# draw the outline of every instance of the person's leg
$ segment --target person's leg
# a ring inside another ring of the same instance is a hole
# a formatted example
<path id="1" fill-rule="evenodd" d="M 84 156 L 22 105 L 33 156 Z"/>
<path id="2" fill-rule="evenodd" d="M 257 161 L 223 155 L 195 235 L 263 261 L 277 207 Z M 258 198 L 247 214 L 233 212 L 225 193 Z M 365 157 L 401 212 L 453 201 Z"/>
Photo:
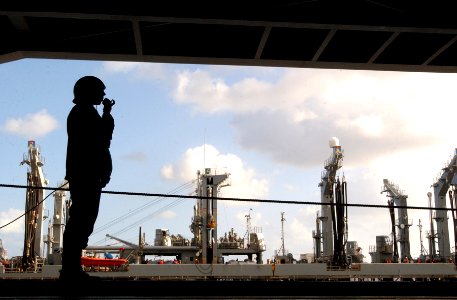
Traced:
<path id="1" fill-rule="evenodd" d="M 73 182 L 69 182 L 71 199 L 72 201 L 69 212 L 69 218 L 64 231 L 63 240 L 62 271 L 67 277 L 76 276 L 81 273 L 81 252 L 87 245 L 89 237 L 93 230 L 94 224 L 98 215 L 99 206 L 101 191 L 97 185 L 86 182 Z"/>
<path id="2" fill-rule="evenodd" d="M 93 184 L 85 184 L 84 189 L 85 194 L 83 211 L 84 217 L 81 217 L 81 243 L 82 249 L 87 248 L 89 238 L 92 233 L 94 229 L 94 226 L 98 216 L 101 194 L 101 189 L 99 184 L 91 183 Z"/>

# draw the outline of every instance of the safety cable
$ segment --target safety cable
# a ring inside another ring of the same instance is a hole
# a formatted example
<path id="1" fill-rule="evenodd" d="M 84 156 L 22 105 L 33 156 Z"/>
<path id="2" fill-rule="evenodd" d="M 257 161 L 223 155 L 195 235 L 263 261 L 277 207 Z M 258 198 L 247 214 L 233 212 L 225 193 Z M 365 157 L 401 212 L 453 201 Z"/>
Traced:
<path id="1" fill-rule="evenodd" d="M 95 228 L 94 232 L 91 234 L 95 234 L 100 232 L 107 228 L 111 227 L 115 224 L 144 211 L 148 207 L 156 205 L 160 200 L 160 198 L 157 198 L 128 212 L 123 215 L 118 217 L 111 221 L 97 228 Z M 189 187 L 192 185 L 194 185 L 196 180 L 192 180 L 192 181 L 186 183 L 173 189 L 172 192 L 180 191 Z"/>
<path id="2" fill-rule="evenodd" d="M 134 192 L 112 191 L 102 190 L 102 193 L 109 194 L 152 197 L 174 198 L 193 199 L 216 199 L 220 201 L 234 201 L 249 202 L 272 203 L 280 204 L 319 205 L 319 206 L 324 204 L 322 202 L 304 201 L 282 200 L 269 199 L 247 198 L 223 197 L 218 197 L 191 195 L 167 194 L 154 193 Z M 325 205 L 337 206 L 342 205 L 349 207 L 385 208 L 389 208 L 389 205 L 373 204 L 347 203 L 337 203 L 325 203 Z M 69 191 L 69 189 L 60 187 L 57 188 L 53 187 L 39 187 L 23 185 L 4 184 L 0 184 L 0 187 L 17 188 L 29 188 L 50 190 L 54 191 L 61 190 Z M 410 206 L 403 206 L 399 205 L 394 207 L 398 208 L 402 208 L 422 210 L 433 210 L 456 211 L 457 208 L 438 207 Z"/>
<path id="3" fill-rule="evenodd" d="M 34 209 L 47 199 L 47 198 L 58 190 L 67 190 L 62 187 L 68 183 L 64 182 L 60 187 L 54 188 L 50 188 L 31 186 L 22 186 L 22 188 L 33 189 L 43 189 L 52 190 L 52 192 L 47 195 L 44 199 L 40 201 L 35 205 L 28 210 L 24 212 L 24 213 L 13 220 L 4 225 L 0 226 L 0 229 L 2 229 L 7 226 L 13 223 L 21 218 Z"/>
<path id="4" fill-rule="evenodd" d="M 91 235 L 95 235 L 107 228 L 112 228 L 116 224 L 139 213 L 143 213 L 147 207 L 154 206 L 159 203 L 161 199 L 157 198 L 158 199 L 153 200 L 148 203 L 141 206 L 101 226 L 95 229 Z M 114 235 L 118 235 L 127 231 L 133 228 L 138 224 L 142 224 L 150 220 L 161 212 L 165 209 L 170 208 L 179 204 L 182 203 L 183 199 L 178 199 L 169 204 L 164 207 L 158 209 L 139 220 L 112 234 Z M 189 188 L 194 185 L 196 180 L 193 180 L 175 188 L 170 192 L 182 191 Z M 107 237 L 105 237 L 95 243 L 96 244 L 103 243 L 110 239 Z"/>
<path id="5" fill-rule="evenodd" d="M 146 216 L 132 224 L 114 233 L 113 235 L 119 235 L 135 227 L 137 226 L 135 225 L 141 224 L 146 221 L 151 219 L 154 216 L 168 209 L 177 205 L 183 201 L 180 199 L 178 199 L 170 203 L 165 206 Z"/>

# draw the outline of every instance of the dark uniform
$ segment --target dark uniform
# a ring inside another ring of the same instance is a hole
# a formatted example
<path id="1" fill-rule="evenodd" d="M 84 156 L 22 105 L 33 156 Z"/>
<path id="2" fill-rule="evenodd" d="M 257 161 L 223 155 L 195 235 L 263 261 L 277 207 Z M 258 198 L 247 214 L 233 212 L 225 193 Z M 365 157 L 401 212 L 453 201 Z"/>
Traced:
<path id="1" fill-rule="evenodd" d="M 64 231 L 61 279 L 87 279 L 88 275 L 81 269 L 81 254 L 88 244 L 89 237 L 93 231 L 98 214 L 102 188 L 110 181 L 112 170 L 112 162 L 109 148 L 114 128 L 114 120 L 110 113 L 114 101 L 104 100 L 105 86 L 101 80 L 92 76 L 85 76 L 76 82 L 74 90 L 75 97 L 73 101 L 75 105 L 70 112 L 67 119 L 67 130 L 68 138 L 66 164 L 66 179 L 69 184 L 71 203 L 68 220 Z M 94 105 L 100 105 L 103 99 L 104 104 L 103 115 L 99 115 Z"/>

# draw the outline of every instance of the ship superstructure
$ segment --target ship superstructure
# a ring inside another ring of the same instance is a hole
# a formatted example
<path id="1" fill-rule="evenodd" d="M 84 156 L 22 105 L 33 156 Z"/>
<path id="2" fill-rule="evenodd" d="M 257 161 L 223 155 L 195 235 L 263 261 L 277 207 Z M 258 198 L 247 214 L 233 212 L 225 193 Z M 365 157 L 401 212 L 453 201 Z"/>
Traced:
<path id="1" fill-rule="evenodd" d="M 88 246 L 85 251 L 94 253 L 107 251 L 117 253 L 123 258 L 128 259 L 132 263 L 146 263 L 146 256 L 162 256 L 173 257 L 182 264 L 224 264 L 228 256 L 245 256 L 245 260 L 259 264 L 263 263 L 263 252 L 267 250 L 261 228 L 250 224 L 250 213 L 248 217 L 248 225 L 245 237 L 240 237 L 233 229 L 218 237 L 218 200 L 220 189 L 229 185 L 228 180 L 230 173 L 215 174 L 213 169 L 207 168 L 203 172 L 197 171 L 196 203 L 193 208 L 193 214 L 189 228 L 193 236 L 190 240 L 179 234 L 171 234 L 167 228 L 156 229 L 155 234 L 154 245 L 147 245 L 145 234 L 140 231 L 138 244 L 126 241 L 108 234 L 107 237 L 114 239 L 124 244 L 122 247 L 116 246 Z"/>
<path id="2" fill-rule="evenodd" d="M 211 169 L 207 168 L 203 174 L 197 173 L 198 178 L 197 193 L 200 197 L 194 207 L 194 214 L 190 228 L 194 236 L 192 240 L 192 245 L 199 247 L 201 249 L 196 258 L 203 264 L 217 262 L 219 257 L 217 243 L 218 239 L 217 234 L 217 206 L 218 202 L 217 199 L 219 189 L 226 185 L 227 183 L 224 184 L 228 178 L 230 174 L 211 174 Z"/>
<path id="3" fill-rule="evenodd" d="M 347 201 L 344 175 L 341 182 L 335 172 L 341 167 L 342 151 L 334 138 L 331 144 L 333 152 L 330 160 L 326 164 L 321 183 L 322 204 L 321 215 L 317 212 L 316 229 L 312 237 L 316 239 L 316 257 L 309 259 L 291 260 L 289 264 L 274 260 L 264 265 L 261 254 L 266 248 L 260 229 L 251 225 L 251 209 L 246 216 L 247 224 L 246 236 L 241 237 L 232 229 L 227 233 L 218 235 L 217 226 L 217 202 L 224 198 L 219 198 L 219 189 L 226 185 L 229 174 L 216 174 L 211 168 L 197 174 L 196 202 L 190 227 L 193 234 L 192 239 L 187 239 L 180 235 L 172 235 L 167 228 L 156 229 L 154 245 L 148 245 L 144 234 L 140 228 L 137 244 L 110 235 L 106 236 L 124 244 L 123 246 L 88 246 L 86 251 L 95 254 L 107 252 L 116 253 L 129 264 L 114 268 L 83 264 L 86 271 L 97 271 L 97 276 L 115 279 L 138 280 L 142 279 L 163 280 L 263 280 L 267 281 L 278 280 L 293 281 L 297 280 L 330 281 L 336 280 L 351 281 L 440 281 L 457 279 L 457 270 L 454 264 L 449 262 L 423 263 L 396 263 L 392 261 L 394 244 L 388 236 L 376 236 L 376 251 L 371 263 L 364 263 L 361 250 L 356 241 L 348 241 Z M 49 226 L 48 240 L 43 242 L 49 244 L 47 263 L 33 272 L 10 271 L 8 263 L 0 266 L 0 278 L 5 279 L 53 279 L 57 278 L 61 267 L 57 258 L 52 262 L 53 254 L 57 255 L 61 249 L 61 237 L 65 215 L 65 193 L 55 193 L 55 205 L 53 221 Z M 386 180 L 384 189 L 392 199 L 388 207 L 391 214 L 396 208 L 400 218 L 393 217 L 393 227 L 403 229 L 401 224 L 408 224 L 406 195 L 390 182 Z M 150 263 L 145 258 L 149 255 L 175 256 L 173 263 Z M 231 255 L 246 255 L 250 263 L 226 262 L 225 258 Z M 280 254 L 286 256 L 284 233 L 284 211 L 281 215 L 282 228 Z M 455 177 L 449 182 L 453 189 L 449 194 L 452 209 L 455 205 Z M 407 255 L 410 245 L 399 246 L 401 255 Z M 399 234 L 398 241 L 409 241 L 406 230 L 404 235 Z M 90 261 L 109 263 L 95 255 Z M 330 252 L 329 244 L 334 247 Z M 25 235 L 27 241 L 30 235 Z M 326 256 L 323 249 L 327 249 Z"/>

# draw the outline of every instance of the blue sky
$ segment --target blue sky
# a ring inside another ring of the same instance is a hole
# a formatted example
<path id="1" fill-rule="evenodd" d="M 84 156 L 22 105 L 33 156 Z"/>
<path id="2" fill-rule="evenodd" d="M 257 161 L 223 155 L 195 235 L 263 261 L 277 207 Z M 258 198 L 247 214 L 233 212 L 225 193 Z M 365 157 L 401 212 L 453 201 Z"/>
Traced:
<path id="1" fill-rule="evenodd" d="M 320 190 L 318 186 L 325 161 L 332 153 L 328 143 L 331 137 L 338 137 L 345 154 L 343 165 L 338 174 L 346 177 L 348 189 L 348 203 L 387 204 L 386 194 L 380 194 L 384 177 L 397 184 L 408 196 L 408 205 L 427 206 L 430 187 L 449 158 L 453 156 L 456 145 L 454 128 L 456 107 L 455 74 L 414 73 L 226 66 L 27 59 L 2 64 L 0 70 L 0 139 L 2 144 L 0 183 L 26 185 L 26 166 L 20 166 L 29 139 L 35 140 L 45 160 L 44 173 L 52 188 L 62 182 L 65 173 L 66 117 L 72 106 L 72 89 L 76 80 L 85 75 L 96 75 L 106 83 L 106 97 L 117 100 L 113 110 L 115 129 L 111 148 L 114 166 L 112 179 L 105 190 L 164 194 L 168 193 L 190 195 L 196 187 L 191 184 L 198 170 L 210 167 L 219 173 L 230 173 L 230 186 L 222 188 L 220 196 L 228 197 L 320 202 Z M 114 244 L 114 240 L 106 240 L 105 235 L 110 234 L 136 243 L 140 225 L 149 244 L 154 244 L 155 229 L 164 228 L 188 238 L 192 237 L 189 227 L 195 200 L 112 195 L 104 194 L 96 227 L 90 243 L 95 245 Z M 219 204 L 219 236 L 233 228 L 242 237 L 246 231 L 246 216 L 251 208 L 252 226 L 261 227 L 267 244 L 266 258 L 270 258 L 281 245 L 281 211 L 285 212 L 285 246 L 297 259 L 300 253 L 313 253 L 312 232 L 318 206 L 266 204 L 224 201 Z M 349 240 L 357 241 L 369 262 L 369 246 L 375 245 L 377 235 L 390 235 L 390 222 L 388 209 L 349 208 Z M 24 212 L 25 190 L 0 187 L 0 227 Z M 22 219 L 0 230 L 0 237 L 10 256 L 22 255 L 24 223 Z M 413 224 L 410 229 L 413 257 L 420 252 L 418 220 L 423 224 L 423 237 L 428 229 L 428 213 L 415 210 L 408 213 Z M 46 201 L 46 208 L 52 215 L 53 197 Z M 132 217 L 117 220 L 130 211 Z"/>

